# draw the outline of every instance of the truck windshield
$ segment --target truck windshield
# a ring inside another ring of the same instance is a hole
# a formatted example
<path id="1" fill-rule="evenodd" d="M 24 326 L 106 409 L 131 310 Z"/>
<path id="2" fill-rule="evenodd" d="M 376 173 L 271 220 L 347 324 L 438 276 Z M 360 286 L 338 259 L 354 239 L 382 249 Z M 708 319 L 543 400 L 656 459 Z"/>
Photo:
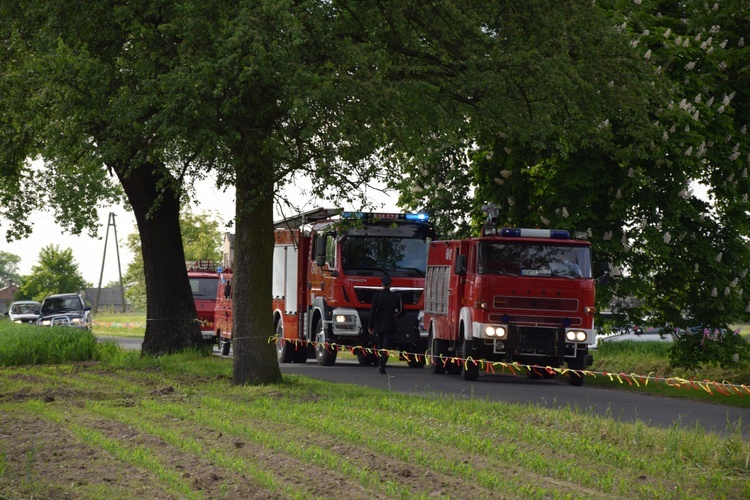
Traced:
<path id="1" fill-rule="evenodd" d="M 357 236 L 348 236 L 341 241 L 341 256 L 343 269 L 346 274 L 368 275 L 413 276 L 423 277 L 425 274 L 427 258 L 427 240 L 419 238 L 385 237 Z"/>
<path id="2" fill-rule="evenodd" d="M 591 278 L 591 256 L 589 247 L 579 246 L 568 246 L 556 244 L 534 244 L 491 242 L 479 242 L 477 268 L 478 274 L 501 274 L 522 276 L 583 278 Z"/>
<path id="3" fill-rule="evenodd" d="M 216 300 L 218 288 L 218 276 L 216 277 L 189 277 L 189 281 L 194 299 L 207 300 Z"/>

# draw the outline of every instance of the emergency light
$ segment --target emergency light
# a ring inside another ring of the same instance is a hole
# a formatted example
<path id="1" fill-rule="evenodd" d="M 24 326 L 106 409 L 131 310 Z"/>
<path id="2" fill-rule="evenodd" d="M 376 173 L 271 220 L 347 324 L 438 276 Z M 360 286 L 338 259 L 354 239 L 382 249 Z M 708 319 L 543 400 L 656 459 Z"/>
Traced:
<path id="1" fill-rule="evenodd" d="M 552 230 L 544 229 L 522 228 L 503 228 L 500 235 L 506 237 L 522 237 L 537 238 L 560 239 L 569 239 L 570 237 L 568 230 Z"/>
<path id="2" fill-rule="evenodd" d="M 392 219 L 412 221 L 424 222 L 429 220 L 429 215 L 424 213 L 410 213 L 406 214 L 402 213 L 382 213 L 360 212 L 342 212 L 341 216 L 344 218 L 357 219 L 369 219 L 373 218 L 382 219 Z"/>

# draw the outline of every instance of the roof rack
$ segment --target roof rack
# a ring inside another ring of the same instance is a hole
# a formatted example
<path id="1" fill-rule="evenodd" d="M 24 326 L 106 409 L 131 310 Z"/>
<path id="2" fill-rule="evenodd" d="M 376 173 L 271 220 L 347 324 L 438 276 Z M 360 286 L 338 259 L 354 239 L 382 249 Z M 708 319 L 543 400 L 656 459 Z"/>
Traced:
<path id="1" fill-rule="evenodd" d="M 308 223 L 326 219 L 341 213 L 341 209 L 335 208 L 318 208 L 313 210 L 299 214 L 274 222 L 274 229 L 286 228 L 289 229 L 296 229 L 303 225 Z"/>

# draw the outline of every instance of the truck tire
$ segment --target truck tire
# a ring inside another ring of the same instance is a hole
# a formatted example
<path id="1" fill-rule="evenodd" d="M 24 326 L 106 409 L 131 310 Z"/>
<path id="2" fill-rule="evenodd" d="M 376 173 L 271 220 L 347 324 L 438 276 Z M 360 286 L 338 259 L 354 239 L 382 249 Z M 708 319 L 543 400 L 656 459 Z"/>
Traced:
<path id="1" fill-rule="evenodd" d="M 231 345 L 231 341 L 223 338 L 220 341 L 220 351 L 221 355 L 225 356 L 229 355 Z"/>
<path id="2" fill-rule="evenodd" d="M 306 363 L 308 356 L 308 349 L 304 342 L 299 342 L 297 343 L 293 361 L 295 363 Z"/>
<path id="3" fill-rule="evenodd" d="M 446 366 L 446 372 L 450 375 L 460 375 L 462 372 L 462 366 L 463 364 L 461 360 L 463 356 L 463 340 L 459 340 L 457 345 L 451 354 L 449 347 L 447 350 L 447 354 L 450 358 Z"/>
<path id="4" fill-rule="evenodd" d="M 293 361 L 295 353 L 294 346 L 284 338 L 283 325 L 282 320 L 279 320 L 276 327 L 276 335 L 277 339 L 276 343 L 277 359 L 279 363 L 290 363 Z"/>
<path id="5" fill-rule="evenodd" d="M 421 354 L 415 354 L 411 359 L 407 361 L 408 366 L 411 368 L 422 368 L 424 367 L 426 363 L 425 356 Z"/>
<path id="6" fill-rule="evenodd" d="M 363 349 L 357 349 L 356 354 L 358 361 L 361 366 L 375 366 L 378 362 L 377 356 L 372 352 L 368 352 Z"/>
<path id="7" fill-rule="evenodd" d="M 468 340 L 464 340 L 462 344 L 461 355 L 462 361 L 462 371 L 463 379 L 469 381 L 474 381 L 478 379 L 479 375 L 479 364 L 473 360 L 466 361 L 471 354 L 471 350 L 472 342 Z"/>
<path id="8" fill-rule="evenodd" d="M 430 368 L 433 374 L 443 374 L 446 370 L 443 357 L 447 350 L 447 342 L 443 340 L 433 338 L 431 331 L 429 340 L 430 362 Z"/>
<path id="9" fill-rule="evenodd" d="M 569 372 L 569 385 L 578 387 L 583 386 L 584 376 L 581 371 L 585 369 L 587 352 L 582 350 L 577 352 L 576 358 L 568 362 L 568 368 L 575 371 Z"/>
<path id="10" fill-rule="evenodd" d="M 327 340 L 325 334 L 322 318 L 318 318 L 316 322 L 315 330 L 315 351 L 318 364 L 322 366 L 331 366 L 335 364 L 337 355 L 337 351 L 326 344 Z"/>

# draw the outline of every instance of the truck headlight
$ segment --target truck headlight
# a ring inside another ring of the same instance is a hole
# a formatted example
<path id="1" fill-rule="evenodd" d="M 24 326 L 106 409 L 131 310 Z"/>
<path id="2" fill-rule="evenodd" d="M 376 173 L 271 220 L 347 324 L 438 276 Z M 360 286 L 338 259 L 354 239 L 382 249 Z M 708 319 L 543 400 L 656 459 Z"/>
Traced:
<path id="1" fill-rule="evenodd" d="M 506 331 L 504 327 L 500 326 L 487 326 L 485 329 L 485 333 L 487 337 L 498 338 L 506 338 Z"/>
<path id="2" fill-rule="evenodd" d="M 583 342 L 587 340 L 587 335 L 585 331 L 577 330 L 568 330 L 566 333 L 566 339 L 570 342 Z"/>

